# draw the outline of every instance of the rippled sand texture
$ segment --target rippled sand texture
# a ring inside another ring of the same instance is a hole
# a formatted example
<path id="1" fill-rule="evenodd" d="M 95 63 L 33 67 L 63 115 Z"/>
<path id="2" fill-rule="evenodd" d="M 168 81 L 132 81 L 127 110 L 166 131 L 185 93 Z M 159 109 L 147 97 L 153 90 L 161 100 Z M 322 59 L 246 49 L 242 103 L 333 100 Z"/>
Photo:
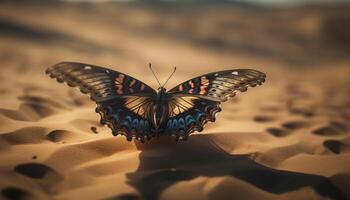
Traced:
<path id="1" fill-rule="evenodd" d="M 245 7 L 220 6 L 178 7 L 105 4 L 101 5 L 52 3 L 12 3 L 1 2 L 0 7 L 0 60 L 1 64 L 0 83 L 0 181 L 1 198 L 16 199 L 147 199 L 197 199 L 201 200 L 234 199 L 345 199 L 350 197 L 350 113 L 349 26 L 349 7 L 310 7 L 269 10 Z M 64 60 L 84 62 L 109 67 L 132 75 L 156 88 L 156 83 L 146 66 L 151 61 L 163 81 L 175 64 L 178 68 L 177 74 L 169 83 L 168 88 L 199 74 L 228 68 L 249 67 L 266 72 L 268 77 L 266 84 L 239 95 L 225 104 L 216 122 L 208 125 L 203 133 L 192 135 L 187 142 L 175 142 L 173 138 L 152 139 L 149 143 L 127 142 L 123 136 L 113 137 L 109 129 L 98 124 L 99 116 L 94 112 L 95 104 L 77 91 L 45 77 L 44 68 Z"/>

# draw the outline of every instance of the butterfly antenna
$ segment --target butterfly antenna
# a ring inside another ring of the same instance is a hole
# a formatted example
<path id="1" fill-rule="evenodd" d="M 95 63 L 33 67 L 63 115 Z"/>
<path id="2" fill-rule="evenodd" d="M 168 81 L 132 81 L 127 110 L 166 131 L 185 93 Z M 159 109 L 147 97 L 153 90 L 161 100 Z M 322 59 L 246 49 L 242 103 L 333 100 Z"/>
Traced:
<path id="1" fill-rule="evenodd" d="M 149 63 L 149 67 L 152 73 L 156 79 L 160 87 L 162 87 L 159 81 L 152 68 L 151 63 Z"/>
<path id="2" fill-rule="evenodd" d="M 166 84 L 174 74 L 176 70 L 176 66 L 175 65 L 174 70 L 172 73 L 163 85 L 162 87 L 164 87 Z"/>

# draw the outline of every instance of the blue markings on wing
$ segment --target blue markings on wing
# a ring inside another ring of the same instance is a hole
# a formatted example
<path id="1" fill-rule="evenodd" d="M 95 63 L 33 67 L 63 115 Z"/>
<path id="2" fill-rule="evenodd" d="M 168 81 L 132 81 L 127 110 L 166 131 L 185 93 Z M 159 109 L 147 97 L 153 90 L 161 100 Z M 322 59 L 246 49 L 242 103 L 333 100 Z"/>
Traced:
<path id="1" fill-rule="evenodd" d="M 132 112 L 128 112 L 127 110 L 120 108 L 122 109 L 116 109 L 115 107 L 109 106 L 104 106 L 107 111 L 108 115 L 117 127 L 119 129 L 126 129 L 128 133 L 129 132 L 132 132 L 137 134 L 140 136 L 144 136 L 150 133 L 150 125 L 148 120 L 144 119 L 137 115 Z"/>
<path id="2" fill-rule="evenodd" d="M 189 114 L 169 119 L 167 123 L 166 130 L 171 131 L 169 132 L 183 131 L 187 132 L 187 129 L 194 124 L 199 123 L 201 118 L 206 116 L 207 114 L 204 112 L 198 109 L 195 109 L 194 116 L 193 114 Z"/>
<path id="3" fill-rule="evenodd" d="M 185 120 L 186 126 L 192 125 L 191 124 L 196 122 L 196 121 L 192 115 L 187 115 L 186 117 L 185 115 Z"/>
<path id="4" fill-rule="evenodd" d="M 143 140 L 158 136 L 167 134 L 174 135 L 178 138 L 186 139 L 189 134 L 195 131 L 202 131 L 205 123 L 215 121 L 215 113 L 220 112 L 220 104 L 221 103 L 203 99 L 197 99 L 193 107 L 179 114 L 169 118 L 166 123 L 161 125 L 160 127 L 154 128 L 150 121 L 148 120 L 147 115 L 142 117 L 124 106 L 124 101 L 112 101 L 99 104 L 96 110 L 101 116 L 101 123 L 106 124 L 111 128 L 114 135 L 122 134 L 126 136 L 128 140 L 132 140 L 133 137 Z"/>
<path id="5" fill-rule="evenodd" d="M 195 109 L 196 114 L 195 115 L 196 121 L 199 121 L 201 117 L 205 116 L 207 114 L 205 112 L 207 112 L 207 109 L 204 110 L 206 111 L 204 112 L 198 109 Z"/>
<path id="6" fill-rule="evenodd" d="M 185 120 L 182 118 L 181 117 L 178 121 L 178 125 L 179 129 L 185 129 L 186 128 L 185 124 Z"/>
<path id="7" fill-rule="evenodd" d="M 195 103 L 195 105 L 190 109 L 173 117 L 169 118 L 164 128 L 164 132 L 179 137 L 187 138 L 189 134 L 195 131 L 202 131 L 205 123 L 215 121 L 215 114 L 221 111 L 220 104 L 219 102 L 209 101 L 211 100 L 198 99 Z"/>

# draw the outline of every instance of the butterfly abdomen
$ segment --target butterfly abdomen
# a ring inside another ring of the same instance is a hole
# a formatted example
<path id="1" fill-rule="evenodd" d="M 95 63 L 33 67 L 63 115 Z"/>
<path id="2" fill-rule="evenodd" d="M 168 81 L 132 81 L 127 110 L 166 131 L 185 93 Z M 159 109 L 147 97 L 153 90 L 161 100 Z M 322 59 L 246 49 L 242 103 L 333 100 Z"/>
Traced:
<path id="1" fill-rule="evenodd" d="M 164 88 L 161 88 L 159 92 L 157 94 L 156 102 L 152 107 L 151 111 L 149 114 L 149 118 L 153 125 L 153 126 L 156 130 L 160 128 L 166 121 L 169 115 L 168 100 L 168 98 Z"/>

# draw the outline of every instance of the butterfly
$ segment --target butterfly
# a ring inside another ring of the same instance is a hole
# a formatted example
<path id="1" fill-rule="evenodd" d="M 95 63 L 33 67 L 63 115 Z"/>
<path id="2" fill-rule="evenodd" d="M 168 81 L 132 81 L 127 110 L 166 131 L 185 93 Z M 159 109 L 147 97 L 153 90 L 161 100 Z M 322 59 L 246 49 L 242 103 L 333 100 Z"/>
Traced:
<path id="1" fill-rule="evenodd" d="M 184 82 L 167 91 L 164 86 L 175 72 L 176 68 L 164 84 L 161 85 L 151 66 L 149 66 L 159 85 L 159 87 L 157 91 L 144 83 L 134 78 L 123 73 L 106 68 L 88 64 L 73 62 L 62 62 L 48 68 L 45 72 L 52 78 L 56 78 L 58 82 L 64 82 L 73 87 L 79 87 L 81 92 L 89 95 L 92 100 L 96 102 L 97 106 L 95 111 L 101 116 L 100 123 L 109 127 L 114 135 L 123 134 L 129 142 L 134 138 L 143 142 L 152 138 L 165 135 L 174 135 L 177 141 L 178 139 L 186 140 L 190 134 L 196 131 L 201 132 L 204 126 L 207 122 L 214 122 L 216 118 L 216 114 L 221 111 L 220 104 L 235 96 L 237 92 L 245 92 L 248 87 L 254 87 L 261 84 L 265 81 L 266 75 L 259 71 L 251 69 L 240 69 L 220 71 L 206 74 L 199 76 Z"/>

